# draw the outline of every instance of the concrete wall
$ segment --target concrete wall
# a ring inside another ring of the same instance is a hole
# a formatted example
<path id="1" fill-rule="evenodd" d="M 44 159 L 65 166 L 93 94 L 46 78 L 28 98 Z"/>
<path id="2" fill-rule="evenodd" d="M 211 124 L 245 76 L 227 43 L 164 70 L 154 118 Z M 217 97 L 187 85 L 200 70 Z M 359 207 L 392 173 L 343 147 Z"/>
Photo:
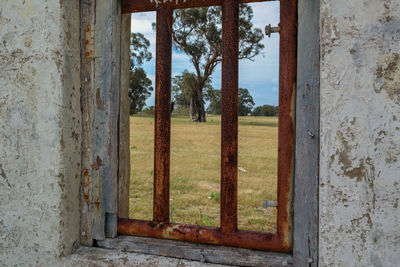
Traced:
<path id="1" fill-rule="evenodd" d="M 2 0 L 0 4 L 0 266 L 19 265 L 50 266 L 57 261 L 59 257 L 70 252 L 74 244 L 78 240 L 79 222 L 80 141 L 81 124 L 80 111 L 79 0 L 57 1 L 37 0 L 33 1 L 11 0 Z"/>
<path id="2" fill-rule="evenodd" d="M 399 266 L 400 258 L 400 211 L 399 207 L 400 187 L 400 0 L 322 0 L 321 5 L 321 122 L 320 189 L 320 266 Z"/>
<path id="3" fill-rule="evenodd" d="M 0 265 L 86 265 L 90 263 L 126 263 L 127 258 L 142 264 L 151 263 L 154 258 L 137 257 L 101 252 L 86 260 L 89 251 L 81 252 L 63 261 L 58 260 L 69 253 L 79 238 L 79 199 L 81 124 L 80 107 L 79 32 L 79 0 L 45 1 L 2 0 L 0 8 Z M 400 5 L 399 0 L 321 0 L 321 144 L 320 167 L 320 266 L 397 266 L 400 261 L 400 213 L 399 209 L 400 185 Z M 159 264 L 176 262 L 165 258 Z"/>

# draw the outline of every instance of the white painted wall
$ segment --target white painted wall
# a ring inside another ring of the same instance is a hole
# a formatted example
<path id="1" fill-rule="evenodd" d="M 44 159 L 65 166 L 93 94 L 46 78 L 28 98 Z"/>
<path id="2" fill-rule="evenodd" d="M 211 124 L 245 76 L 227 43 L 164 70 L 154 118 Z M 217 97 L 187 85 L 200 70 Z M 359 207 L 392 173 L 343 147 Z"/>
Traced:
<path id="1" fill-rule="evenodd" d="M 58 257 L 69 253 L 74 243 L 78 240 L 79 222 L 80 140 L 80 105 L 79 18 L 78 0 L 58 1 L 37 0 L 33 1 L 11 0 L 1 0 L 0 5 L 0 266 L 51 266 L 58 261 Z"/>
<path id="2" fill-rule="evenodd" d="M 320 266 L 400 266 L 400 211 L 399 207 L 400 189 L 400 0 L 322 0 L 321 5 L 321 122 L 320 189 Z"/>
<path id="3" fill-rule="evenodd" d="M 320 223 L 320 266 L 397 266 L 400 261 L 400 212 L 399 208 L 400 184 L 400 0 L 321 0 L 321 88 Z M 61 265 L 59 258 L 69 253 L 79 237 L 80 126 L 79 14 L 78 0 L 46 1 L 1 0 L 0 8 L 0 265 Z M 75 256 L 68 264 L 78 265 L 86 263 Z M 121 256 L 104 256 L 104 262 L 111 263 L 113 257 L 121 261 Z M 97 264 L 103 258 L 96 257 Z"/>

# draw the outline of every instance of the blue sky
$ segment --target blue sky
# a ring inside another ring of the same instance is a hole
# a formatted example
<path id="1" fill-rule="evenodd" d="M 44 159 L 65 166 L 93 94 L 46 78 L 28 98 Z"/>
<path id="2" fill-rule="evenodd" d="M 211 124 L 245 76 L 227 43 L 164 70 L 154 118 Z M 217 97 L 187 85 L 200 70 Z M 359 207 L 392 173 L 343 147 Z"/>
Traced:
<path id="1" fill-rule="evenodd" d="M 279 34 L 272 34 L 271 38 L 265 37 L 262 41 L 265 47 L 262 54 L 256 57 L 254 61 L 246 60 L 239 61 L 239 87 L 248 89 L 253 97 L 256 106 L 267 104 L 274 105 L 278 105 L 279 61 Z M 153 89 L 155 80 L 155 34 L 152 28 L 152 23 L 155 22 L 155 12 L 148 12 L 144 13 L 135 13 L 132 17 L 132 32 L 141 32 L 151 42 L 150 51 L 153 55 L 153 59 L 142 66 L 153 83 Z M 251 3 L 254 13 L 253 22 L 254 26 L 260 28 L 264 31 L 265 25 L 270 24 L 275 27 L 279 22 L 279 1 L 271 1 L 273 2 Z M 173 50 L 172 61 L 172 76 L 179 75 L 186 69 L 195 72 L 188 56 Z M 218 65 L 212 76 L 212 84 L 215 89 L 221 89 L 221 65 Z M 155 105 L 154 90 L 152 94 L 146 102 L 147 106 Z"/>

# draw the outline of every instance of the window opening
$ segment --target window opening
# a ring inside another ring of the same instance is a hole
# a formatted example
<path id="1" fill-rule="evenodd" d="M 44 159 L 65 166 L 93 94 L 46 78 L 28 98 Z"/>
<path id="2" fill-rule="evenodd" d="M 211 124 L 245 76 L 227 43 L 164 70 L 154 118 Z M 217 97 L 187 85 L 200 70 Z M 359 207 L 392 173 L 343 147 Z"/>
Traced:
<path id="1" fill-rule="evenodd" d="M 154 161 L 154 90 L 155 60 L 155 33 L 152 28 L 152 22 L 155 21 L 156 12 L 147 12 L 145 13 L 136 13 L 132 14 L 131 28 L 131 65 L 129 93 L 130 101 L 130 139 L 131 169 L 129 207 L 130 207 L 129 218 L 143 220 L 152 220 L 153 215 Z"/>
<path id="2" fill-rule="evenodd" d="M 220 170 L 221 126 L 220 114 L 210 114 L 207 109 L 215 88 L 221 88 L 221 70 L 216 68 L 221 56 L 213 58 L 214 53 L 219 52 L 222 37 L 221 26 L 221 11 L 219 6 L 212 6 L 199 9 L 174 9 L 172 34 L 173 42 L 172 71 L 173 75 L 172 82 L 172 100 L 173 106 L 171 122 L 171 178 L 170 209 L 170 222 L 198 225 L 218 227 L 220 223 Z M 197 47 L 200 43 L 204 49 L 200 52 Z M 208 64 L 210 67 L 207 72 L 204 66 Z"/>
<path id="3" fill-rule="evenodd" d="M 194 0 L 181 2 L 167 2 L 156 7 L 155 3 L 149 3 L 145 1 L 125 0 L 122 5 L 124 12 L 132 12 L 157 10 L 156 30 L 155 121 L 154 154 L 154 180 L 153 217 L 151 221 L 128 219 L 120 219 L 118 223 L 118 230 L 120 234 L 127 234 L 152 237 L 184 240 L 188 241 L 287 252 L 291 250 L 291 194 L 294 134 L 293 123 L 293 107 L 296 67 L 296 1 L 284 0 L 280 1 L 280 38 L 279 111 L 278 193 L 277 200 L 277 232 L 262 232 L 238 230 L 238 91 L 239 15 L 239 2 L 252 2 L 247 0 L 235 1 L 230 0 L 212 1 Z M 171 86 L 172 20 L 173 9 L 203 6 L 207 6 L 213 4 L 222 4 L 222 81 L 221 104 L 221 170 L 220 227 L 208 227 L 196 225 L 170 223 L 170 177 L 171 125 Z"/>
<path id="4" fill-rule="evenodd" d="M 277 211 L 276 207 L 277 191 L 278 138 L 279 66 L 279 34 L 272 34 L 269 39 L 262 31 L 261 34 L 265 36 L 259 43 L 262 54 L 249 60 L 239 60 L 239 100 L 238 167 L 238 228 L 242 230 L 249 230 L 267 232 L 276 232 Z M 255 27 L 263 30 L 267 24 L 279 25 L 279 1 L 247 4 L 252 8 L 252 21 Z"/>

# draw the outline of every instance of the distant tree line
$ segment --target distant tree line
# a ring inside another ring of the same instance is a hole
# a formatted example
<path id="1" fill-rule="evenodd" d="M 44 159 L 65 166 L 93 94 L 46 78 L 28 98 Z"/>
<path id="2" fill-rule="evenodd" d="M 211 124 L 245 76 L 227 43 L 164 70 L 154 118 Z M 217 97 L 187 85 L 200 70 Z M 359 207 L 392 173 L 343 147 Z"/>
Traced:
<path id="1" fill-rule="evenodd" d="M 259 106 L 255 108 L 254 109 L 251 114 L 253 116 L 278 116 L 278 106 L 266 105 L 262 105 L 264 106 Z"/>

